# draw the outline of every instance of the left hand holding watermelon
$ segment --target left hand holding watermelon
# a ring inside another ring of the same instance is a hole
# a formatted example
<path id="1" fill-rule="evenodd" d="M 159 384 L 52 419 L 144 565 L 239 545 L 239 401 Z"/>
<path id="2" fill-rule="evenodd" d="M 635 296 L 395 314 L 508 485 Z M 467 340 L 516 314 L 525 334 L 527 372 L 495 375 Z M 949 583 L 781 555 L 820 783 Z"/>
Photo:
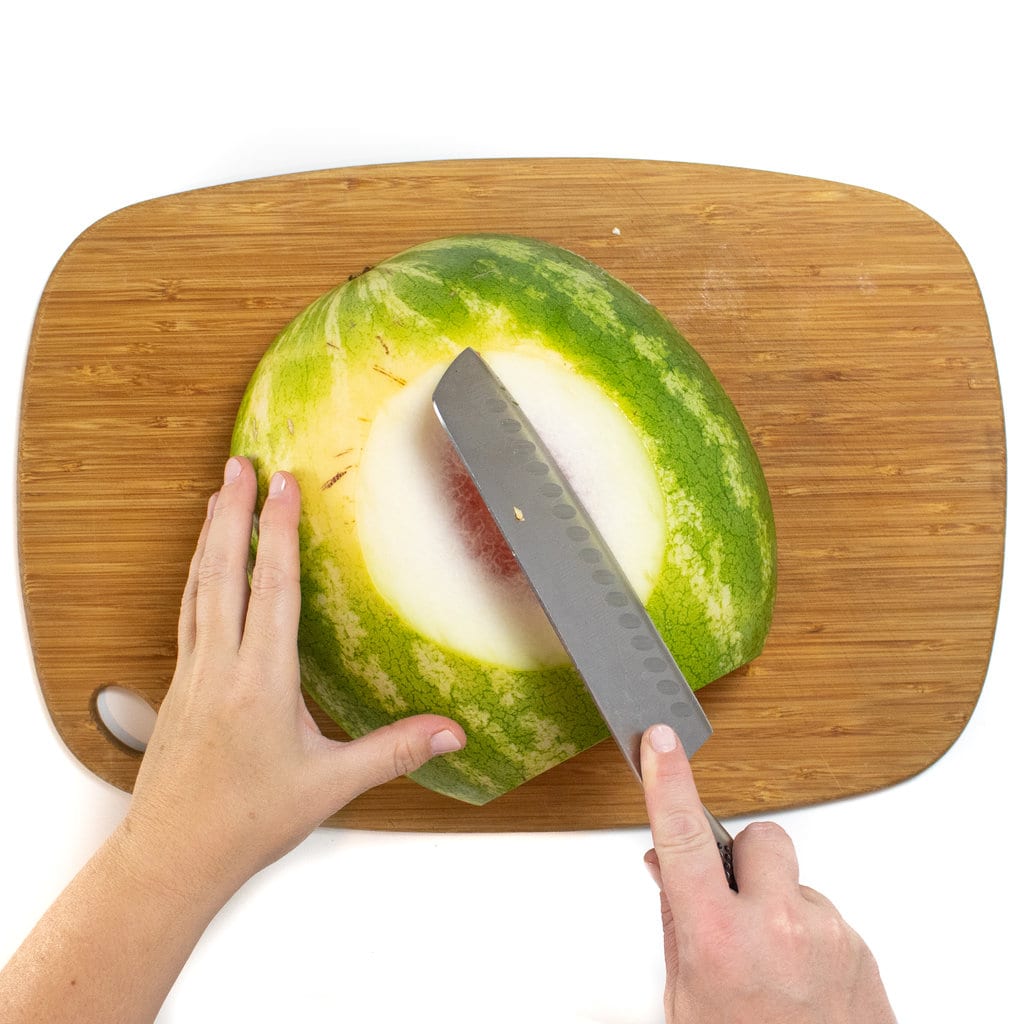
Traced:
<path id="1" fill-rule="evenodd" d="M 302 698 L 296 644 L 300 602 L 298 554 L 299 487 L 287 472 L 275 475 L 260 517 L 260 545 L 249 585 L 247 569 L 257 481 L 250 462 L 237 456 L 228 461 L 223 488 L 211 503 L 191 566 L 180 617 L 178 664 L 138 778 L 127 824 L 134 835 L 160 848 L 162 857 L 179 856 L 182 871 L 204 873 L 212 885 L 234 888 L 302 841 L 317 825 L 362 792 L 419 768 L 435 755 L 463 747 L 466 738 L 460 726 L 443 716 L 418 714 L 345 744 L 321 735 Z"/>
<path id="2" fill-rule="evenodd" d="M 248 559 L 256 495 L 256 478 L 249 461 L 236 457 L 227 463 L 224 487 L 210 503 L 188 577 L 180 615 L 178 664 L 141 766 L 131 806 L 123 822 L 52 905 L 0 975 L 0 1002 L 7 1022 L 46 1020 L 52 1024 L 154 1019 L 196 942 L 230 896 L 251 876 L 295 846 L 330 814 L 364 791 L 420 767 L 437 754 L 461 748 L 466 736 L 454 721 L 434 714 L 409 717 L 346 744 L 324 738 L 308 713 L 300 691 L 296 637 L 300 603 L 297 530 L 300 500 L 296 480 L 285 473 L 274 476 L 260 518 L 260 545 L 249 586 Z"/>

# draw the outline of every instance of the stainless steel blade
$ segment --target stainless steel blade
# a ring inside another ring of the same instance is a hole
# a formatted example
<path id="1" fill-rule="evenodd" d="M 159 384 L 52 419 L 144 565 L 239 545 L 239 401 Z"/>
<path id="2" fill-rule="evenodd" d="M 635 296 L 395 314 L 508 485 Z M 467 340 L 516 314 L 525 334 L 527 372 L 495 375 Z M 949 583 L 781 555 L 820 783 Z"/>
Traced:
<path id="1" fill-rule="evenodd" d="M 597 526 L 516 400 L 478 354 L 467 348 L 451 363 L 432 394 L 435 411 L 616 740 L 637 776 L 641 777 L 640 742 L 644 730 L 661 721 L 674 727 L 688 756 L 692 757 L 713 731 L 697 699 Z M 731 878 L 731 837 L 711 813 L 707 813 Z"/>

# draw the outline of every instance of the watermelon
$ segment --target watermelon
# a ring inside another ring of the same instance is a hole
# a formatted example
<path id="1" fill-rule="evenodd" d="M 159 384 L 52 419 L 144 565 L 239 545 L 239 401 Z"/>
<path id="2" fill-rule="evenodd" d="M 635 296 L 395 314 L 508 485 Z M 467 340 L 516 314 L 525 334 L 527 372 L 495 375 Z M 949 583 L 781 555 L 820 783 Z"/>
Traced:
<path id="1" fill-rule="evenodd" d="M 293 472 L 304 494 L 300 532 L 302 603 L 299 646 L 303 685 L 317 704 L 349 734 L 355 737 L 400 717 L 427 712 L 451 716 L 466 728 L 466 749 L 436 758 L 412 775 L 421 785 L 473 804 L 484 804 L 607 737 L 605 725 L 436 420 L 430 396 L 445 368 L 464 347 L 475 347 L 516 397 L 595 519 L 692 686 L 698 689 L 758 655 L 769 629 L 776 582 L 775 533 L 770 501 L 759 460 L 736 410 L 706 364 L 663 315 L 629 287 L 585 259 L 547 243 L 517 236 L 464 235 L 422 243 L 360 273 L 318 299 L 284 328 L 260 360 L 241 402 L 230 448 L 255 462 L 262 495 L 275 469 Z"/>

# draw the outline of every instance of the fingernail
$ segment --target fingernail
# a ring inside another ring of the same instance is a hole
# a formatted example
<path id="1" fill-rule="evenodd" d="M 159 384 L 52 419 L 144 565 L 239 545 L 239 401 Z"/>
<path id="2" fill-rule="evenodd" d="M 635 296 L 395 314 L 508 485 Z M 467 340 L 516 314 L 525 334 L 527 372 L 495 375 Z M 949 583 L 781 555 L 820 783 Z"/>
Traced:
<path id="1" fill-rule="evenodd" d="M 678 739 L 674 730 L 670 727 L 664 724 L 660 724 L 653 727 L 649 734 L 649 738 L 651 746 L 654 750 L 660 753 L 666 753 L 672 751 L 678 745 Z"/>
<path id="2" fill-rule="evenodd" d="M 432 755 L 437 755 L 455 751 L 461 749 L 463 745 L 462 741 L 450 730 L 445 729 L 433 735 L 430 740 L 430 748 Z"/>
<path id="3" fill-rule="evenodd" d="M 286 479 L 284 475 L 278 472 L 273 475 L 270 481 L 268 491 L 268 497 L 271 498 L 278 496 L 283 492 L 286 486 Z"/>
<path id="4" fill-rule="evenodd" d="M 233 457 L 226 462 L 224 473 L 224 484 L 229 484 L 238 478 L 242 470 L 242 463 L 237 459 Z"/>

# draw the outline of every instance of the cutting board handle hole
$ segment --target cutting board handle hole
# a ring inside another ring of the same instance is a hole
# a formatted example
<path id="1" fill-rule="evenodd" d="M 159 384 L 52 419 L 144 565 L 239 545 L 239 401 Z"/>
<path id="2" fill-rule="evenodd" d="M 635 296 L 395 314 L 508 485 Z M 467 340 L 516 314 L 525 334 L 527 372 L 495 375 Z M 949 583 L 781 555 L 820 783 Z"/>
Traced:
<path id="1" fill-rule="evenodd" d="M 93 697 L 94 717 L 113 742 L 135 752 L 144 752 L 154 727 L 157 711 L 136 691 L 118 685 L 108 685 L 97 690 Z"/>

